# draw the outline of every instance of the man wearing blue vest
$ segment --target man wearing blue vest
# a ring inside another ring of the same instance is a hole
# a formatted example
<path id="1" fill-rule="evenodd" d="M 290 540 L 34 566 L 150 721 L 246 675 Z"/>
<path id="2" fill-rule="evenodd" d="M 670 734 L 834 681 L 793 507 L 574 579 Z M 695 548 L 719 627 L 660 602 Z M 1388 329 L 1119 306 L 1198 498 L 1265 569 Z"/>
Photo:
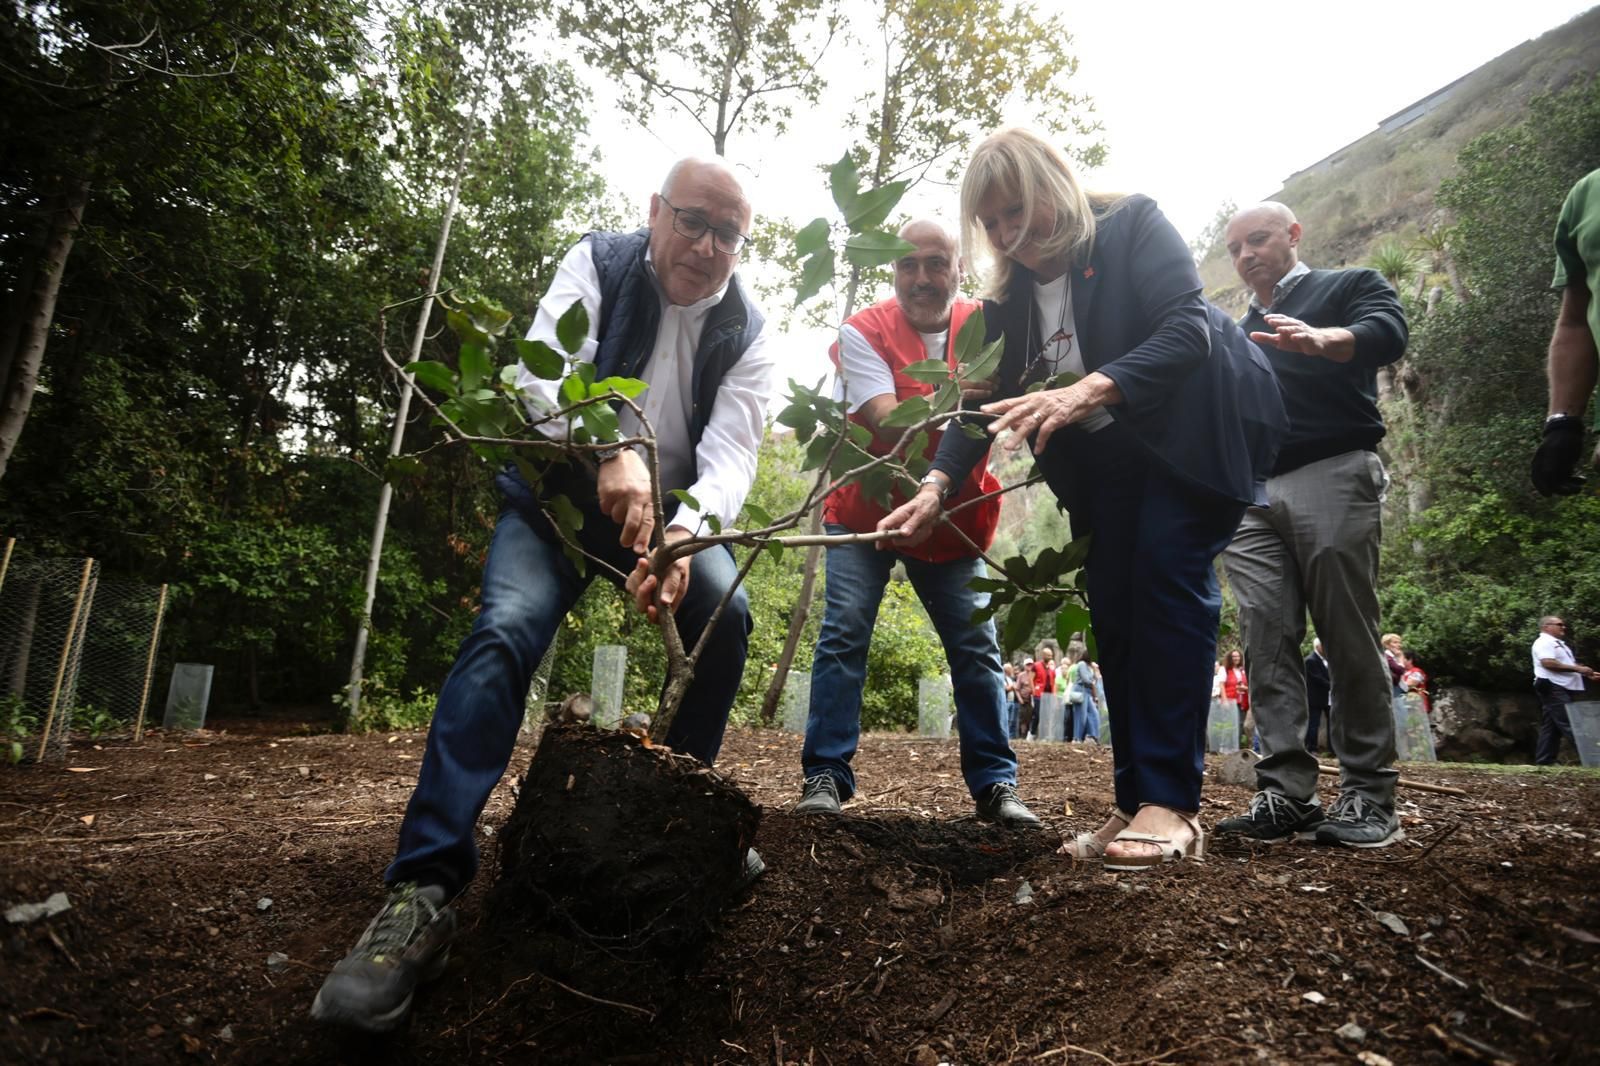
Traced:
<path id="1" fill-rule="evenodd" d="M 659 583 L 648 574 L 654 524 L 649 470 L 639 452 L 627 448 L 600 453 L 597 471 L 559 473 L 532 487 L 511 469 L 496 479 L 505 497 L 485 564 L 481 611 L 441 691 L 417 784 L 402 823 L 396 857 L 385 873 L 389 898 L 351 951 L 326 979 L 311 1009 L 314 1019 L 382 1033 L 403 1023 L 417 984 L 442 972 L 457 919 L 446 903 L 464 890 L 477 870 L 474 827 L 513 750 L 532 676 L 561 622 L 598 571 L 625 588 L 653 619 L 656 601 L 673 606 L 685 643 L 693 647 L 737 573 L 731 552 L 719 546 L 676 561 Z M 556 322 L 575 300 L 582 300 L 589 316 L 589 336 L 576 358 L 595 364 L 597 379 L 615 375 L 642 379 L 648 387 L 637 401 L 656 436 L 666 525 L 660 539 L 668 544 L 704 531 L 708 514 L 730 524 L 737 517 L 753 481 L 771 386 L 772 356 L 764 344 L 763 319 L 734 271 L 751 227 L 751 207 L 734 175 L 722 162 L 686 159 L 675 164 L 650 202 L 649 226 L 631 233 L 591 233 L 568 252 L 539 308 L 529 337 L 557 346 Z M 751 623 L 746 595 L 737 589 L 708 639 L 701 661 L 717 665 L 697 672 L 664 744 L 714 763 L 743 671 Z M 545 518 L 539 500 L 563 493 L 584 513 L 584 547 L 592 556 L 582 576 L 565 556 L 559 535 Z M 524 373 L 519 385 L 535 416 L 560 408 L 556 383 Z M 626 407 L 620 414 L 622 437 L 640 435 L 639 417 Z M 553 438 L 567 433 L 566 419 L 540 425 Z M 762 872 L 753 850 L 746 857 L 747 878 Z M 665 494 L 686 489 L 697 507 Z"/>

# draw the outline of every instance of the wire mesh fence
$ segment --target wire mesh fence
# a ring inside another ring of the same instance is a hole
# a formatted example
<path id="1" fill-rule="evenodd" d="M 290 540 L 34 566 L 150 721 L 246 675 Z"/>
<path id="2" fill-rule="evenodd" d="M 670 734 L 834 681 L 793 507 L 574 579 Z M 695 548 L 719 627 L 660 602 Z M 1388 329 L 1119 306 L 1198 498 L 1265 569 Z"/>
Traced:
<path id="1" fill-rule="evenodd" d="M 65 759 L 69 734 L 75 730 L 92 736 L 141 731 L 146 707 L 150 699 L 156 647 L 165 600 L 165 587 L 105 578 L 97 560 L 35 557 L 15 550 L 11 542 L 3 542 L 0 561 L 0 761 Z"/>

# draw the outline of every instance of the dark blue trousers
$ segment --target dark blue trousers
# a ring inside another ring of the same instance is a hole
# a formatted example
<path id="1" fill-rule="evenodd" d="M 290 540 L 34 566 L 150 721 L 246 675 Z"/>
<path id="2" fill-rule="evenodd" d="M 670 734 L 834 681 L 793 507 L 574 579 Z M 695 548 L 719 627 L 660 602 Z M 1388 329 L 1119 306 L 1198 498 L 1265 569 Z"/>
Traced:
<path id="1" fill-rule="evenodd" d="M 441 885 L 453 896 L 473 878 L 479 863 L 474 837 L 477 818 L 507 767 L 522 721 L 531 678 L 562 621 L 598 571 L 620 584 L 615 575 L 589 560 L 585 575 L 578 574 L 540 514 L 524 481 L 503 474 L 497 481 L 506 496 L 485 563 L 481 610 L 441 690 L 417 783 L 401 826 L 397 856 L 384 874 L 387 884 L 409 881 Z M 662 742 L 709 764 L 715 760 L 742 676 L 751 625 L 745 591 L 737 589 L 712 633 L 679 712 Z M 731 552 L 718 546 L 692 556 L 689 587 L 675 615 L 686 645 L 692 647 L 738 572 Z M 626 575 L 638 558 L 617 543 L 620 531 L 590 498 L 585 507 L 584 546 Z"/>
<path id="2" fill-rule="evenodd" d="M 1146 802 L 1192 813 L 1199 810 L 1208 712 L 1222 599 L 1213 561 L 1229 543 L 1245 509 L 1242 504 L 1190 486 L 1158 464 L 1125 429 L 1114 424 L 1095 434 L 1074 433 L 1069 447 L 1047 453 L 1047 458 L 1072 456 L 1073 473 L 1049 477 L 1052 484 L 1064 486 L 1075 536 L 1090 533 L 1093 538 L 1085 567 L 1092 622 L 1109 706 L 1117 807 L 1131 814 Z"/>

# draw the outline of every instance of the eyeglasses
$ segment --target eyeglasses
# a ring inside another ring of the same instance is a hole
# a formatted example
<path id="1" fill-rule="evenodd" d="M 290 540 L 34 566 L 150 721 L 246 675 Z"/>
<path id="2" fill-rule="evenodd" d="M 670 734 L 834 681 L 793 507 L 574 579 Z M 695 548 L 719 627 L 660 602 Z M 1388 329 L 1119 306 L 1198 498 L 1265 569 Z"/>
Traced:
<path id="1" fill-rule="evenodd" d="M 662 196 L 661 200 L 673 213 L 673 228 L 676 233 L 692 241 L 697 241 L 709 231 L 713 234 L 713 246 L 719 251 L 729 255 L 738 255 L 750 238 L 731 226 L 713 227 L 708 219 L 699 213 L 689 209 L 681 209 L 674 206 Z"/>

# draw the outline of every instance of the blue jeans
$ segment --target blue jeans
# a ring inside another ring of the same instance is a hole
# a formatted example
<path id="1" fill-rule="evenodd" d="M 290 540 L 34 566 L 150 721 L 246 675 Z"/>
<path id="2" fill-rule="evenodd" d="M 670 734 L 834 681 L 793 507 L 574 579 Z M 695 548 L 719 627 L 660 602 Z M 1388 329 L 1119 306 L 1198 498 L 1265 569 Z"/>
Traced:
<path id="1" fill-rule="evenodd" d="M 987 574 L 980 558 L 931 563 L 866 544 L 847 544 L 827 548 L 825 612 L 815 652 L 810 693 L 810 707 L 802 758 L 806 778 L 827 772 L 835 779 L 842 799 L 855 793 L 855 781 L 850 763 L 859 743 L 861 699 L 867 670 L 868 651 L 880 603 L 894 563 L 901 561 L 943 644 L 952 676 L 963 777 L 974 797 L 997 782 L 1015 783 L 1017 764 L 1008 740 L 1002 665 L 992 620 L 974 626 L 970 617 L 989 597 L 966 587 L 970 580 Z M 847 527 L 829 524 L 828 534 L 849 534 Z"/>
<path id="2" fill-rule="evenodd" d="M 1100 716 L 1094 700 L 1086 691 L 1084 698 L 1080 703 L 1071 705 L 1072 717 L 1072 739 L 1079 742 L 1092 737 L 1098 742 L 1100 731 Z"/>
<path id="3" fill-rule="evenodd" d="M 533 674 L 561 622 L 598 570 L 619 585 L 617 577 L 589 559 L 584 577 L 565 556 L 522 479 L 501 475 L 497 482 L 507 498 L 495 528 L 483 574 L 481 610 L 440 692 L 417 782 L 401 827 L 396 857 L 385 873 L 386 882 L 416 881 L 441 885 L 453 896 L 471 881 L 479 864 L 473 830 L 489 795 L 504 774 L 524 716 L 525 702 Z M 742 676 L 751 623 L 743 588 L 736 590 L 711 636 L 664 744 L 711 764 L 715 759 Z M 691 647 L 738 572 L 732 554 L 719 546 L 692 556 L 690 584 L 676 615 L 686 645 Z M 585 503 L 584 547 L 626 574 L 638 557 L 617 544 L 620 531 L 591 499 Z"/>

